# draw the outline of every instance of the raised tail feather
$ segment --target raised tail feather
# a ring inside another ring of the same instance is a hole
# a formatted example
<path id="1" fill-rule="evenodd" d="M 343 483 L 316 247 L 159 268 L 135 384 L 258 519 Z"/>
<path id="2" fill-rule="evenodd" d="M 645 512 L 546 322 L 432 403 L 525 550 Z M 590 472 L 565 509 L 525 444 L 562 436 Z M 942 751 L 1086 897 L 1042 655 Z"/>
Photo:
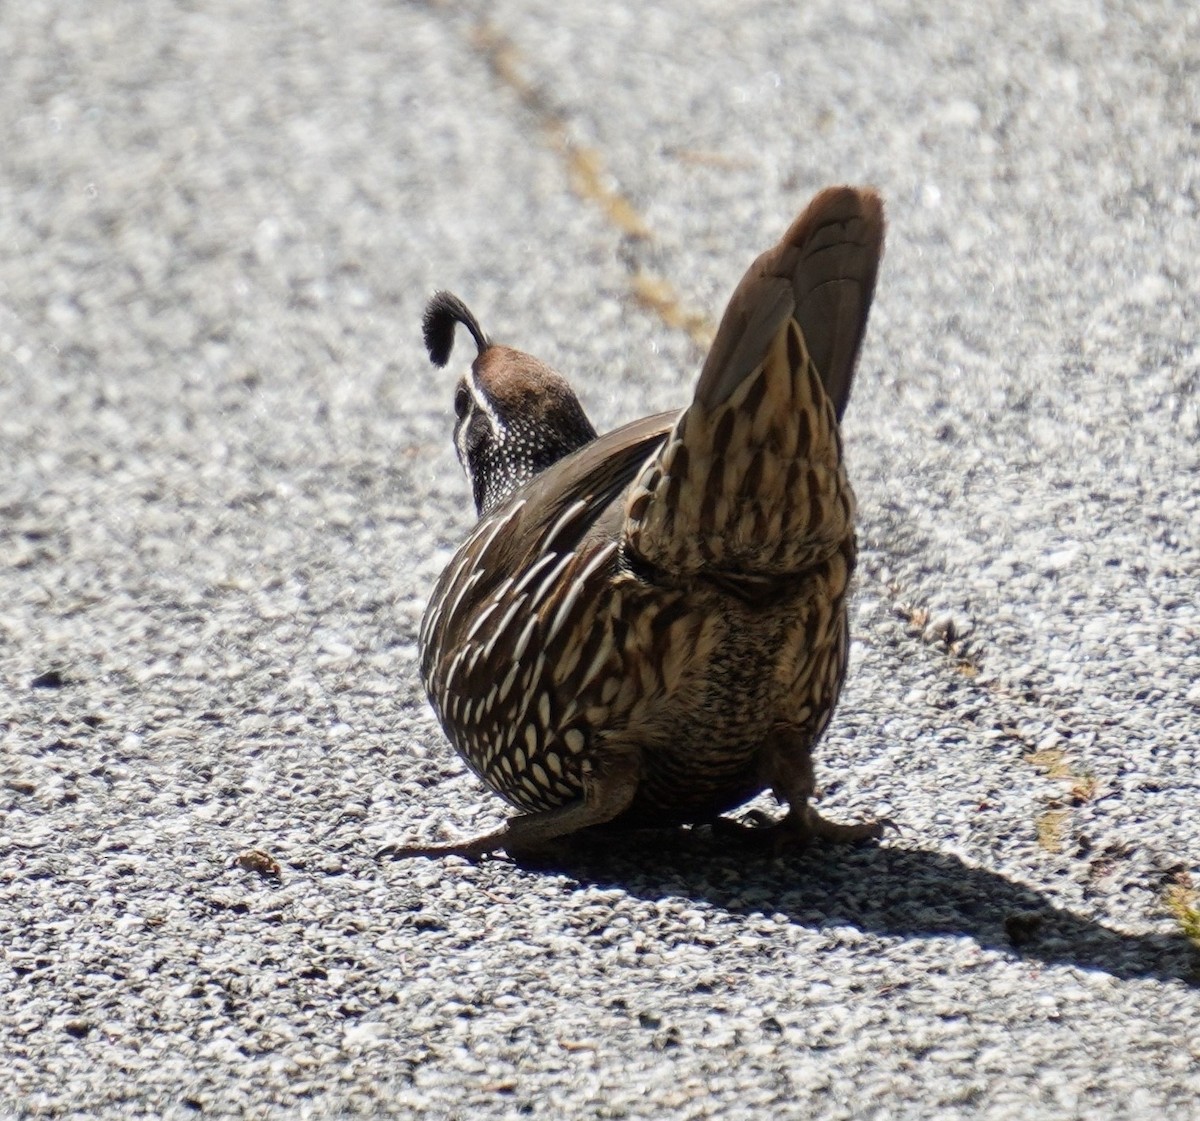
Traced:
<path id="1" fill-rule="evenodd" d="M 692 403 L 681 415 L 658 456 L 648 464 L 630 492 L 626 507 L 626 543 L 645 562 L 670 572 L 746 578 L 759 581 L 798 572 L 831 556 L 852 532 L 855 504 L 843 465 L 838 423 L 846 404 L 865 327 L 882 247 L 884 222 L 881 201 L 873 191 L 834 187 L 819 194 L 777 245 L 753 263 L 731 299 L 699 379 Z"/>

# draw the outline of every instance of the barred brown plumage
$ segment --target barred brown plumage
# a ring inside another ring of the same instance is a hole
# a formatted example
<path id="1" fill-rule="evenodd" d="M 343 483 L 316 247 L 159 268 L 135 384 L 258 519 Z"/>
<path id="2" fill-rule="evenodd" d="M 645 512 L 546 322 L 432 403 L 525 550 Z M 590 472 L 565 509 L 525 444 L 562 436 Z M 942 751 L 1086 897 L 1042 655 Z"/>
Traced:
<path id="1" fill-rule="evenodd" d="M 836 705 L 847 661 L 846 594 L 855 563 L 854 498 L 846 473 L 839 428 L 866 324 L 883 243 L 883 206 L 874 191 L 841 187 L 821 192 L 774 247 L 753 264 L 732 297 L 687 409 L 645 418 L 598 437 L 565 379 L 529 355 L 492 343 L 459 298 L 439 292 L 427 307 L 423 332 L 432 361 L 446 364 L 457 322 L 469 328 L 479 353 L 456 389 L 455 444 L 472 484 L 480 521 L 439 579 L 419 631 L 421 674 L 435 712 L 455 749 L 485 783 L 523 812 L 489 835 L 450 844 L 388 846 L 392 856 L 525 850 L 599 823 L 664 824 L 711 821 L 768 788 L 790 808 L 773 833 L 778 842 L 876 837 L 878 823 L 829 824 L 814 811 L 812 752 Z"/>

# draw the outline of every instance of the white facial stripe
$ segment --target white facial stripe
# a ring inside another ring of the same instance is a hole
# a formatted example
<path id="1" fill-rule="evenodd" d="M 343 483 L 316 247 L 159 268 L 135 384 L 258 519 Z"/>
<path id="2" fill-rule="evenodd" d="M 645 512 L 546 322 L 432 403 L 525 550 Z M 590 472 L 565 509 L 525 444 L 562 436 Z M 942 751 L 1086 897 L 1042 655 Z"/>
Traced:
<path id="1" fill-rule="evenodd" d="M 502 438 L 503 427 L 499 421 L 498 417 L 491 405 L 483 386 L 479 382 L 473 365 L 466 380 L 471 393 L 474 404 L 488 417 L 494 436 L 498 440 Z"/>
<path id="2" fill-rule="evenodd" d="M 469 468 L 467 438 L 471 418 L 475 411 L 482 413 L 488 420 L 493 441 L 498 444 L 503 442 L 503 429 L 478 380 L 473 366 L 461 379 L 461 383 L 467 390 L 470 396 L 470 405 L 464 415 L 456 420 L 454 434 L 455 446 L 460 462 L 465 468 Z"/>

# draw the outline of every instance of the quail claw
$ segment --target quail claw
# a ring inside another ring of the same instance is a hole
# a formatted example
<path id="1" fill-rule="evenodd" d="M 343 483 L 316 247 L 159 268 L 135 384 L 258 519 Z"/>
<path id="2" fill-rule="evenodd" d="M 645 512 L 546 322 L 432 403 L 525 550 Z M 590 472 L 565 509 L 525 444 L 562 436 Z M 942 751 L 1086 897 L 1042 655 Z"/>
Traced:
<path id="1" fill-rule="evenodd" d="M 791 812 L 781 820 L 775 820 L 762 811 L 754 810 L 748 812 L 740 822 L 720 817 L 712 823 L 714 834 L 731 838 L 776 856 L 804 849 L 815 839 L 837 843 L 850 844 L 882 839 L 890 829 L 900 832 L 900 826 L 889 818 L 844 824 L 823 819 L 812 806 L 805 806 L 801 813 Z"/>
<path id="2" fill-rule="evenodd" d="M 403 860 L 418 857 L 434 858 L 453 855 L 461 856 L 471 860 L 477 860 L 495 852 L 496 846 L 483 844 L 488 838 L 478 838 L 472 841 L 450 842 L 439 844 L 407 844 L 399 842 L 389 843 L 376 850 L 374 857 L 377 861 L 387 860 Z"/>

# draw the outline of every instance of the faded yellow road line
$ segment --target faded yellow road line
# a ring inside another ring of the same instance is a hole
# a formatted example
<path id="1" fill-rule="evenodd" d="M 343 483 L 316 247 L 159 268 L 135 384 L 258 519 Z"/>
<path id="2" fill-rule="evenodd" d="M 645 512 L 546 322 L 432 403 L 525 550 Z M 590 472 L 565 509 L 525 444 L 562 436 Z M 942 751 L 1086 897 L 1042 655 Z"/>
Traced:
<path id="1" fill-rule="evenodd" d="M 598 207 L 610 225 L 632 244 L 654 241 L 654 233 L 631 200 L 614 184 L 613 177 L 606 171 L 601 154 L 595 149 L 575 143 L 570 137 L 566 116 L 537 85 L 527 77 L 519 47 L 507 36 L 488 21 L 481 21 L 471 31 L 470 44 L 488 66 L 499 84 L 510 91 L 538 124 L 550 148 L 563 162 L 569 185 L 577 197 Z M 672 284 L 665 277 L 635 265 L 630 276 L 630 293 L 637 303 L 656 315 L 667 327 L 685 332 L 701 350 L 709 347 L 716 331 L 708 315 L 687 307 Z"/>

